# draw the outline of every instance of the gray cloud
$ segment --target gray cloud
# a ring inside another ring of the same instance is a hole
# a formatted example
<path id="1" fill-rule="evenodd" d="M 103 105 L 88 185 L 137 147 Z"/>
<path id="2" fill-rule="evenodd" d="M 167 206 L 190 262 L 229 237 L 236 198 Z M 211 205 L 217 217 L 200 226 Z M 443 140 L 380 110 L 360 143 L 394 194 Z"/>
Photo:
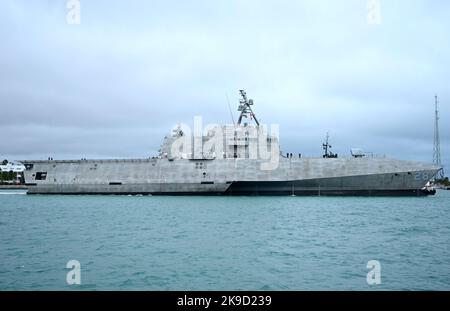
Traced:
<path id="1" fill-rule="evenodd" d="M 202 115 L 206 122 L 219 123 L 230 122 L 226 95 L 235 109 L 237 101 L 237 89 L 245 88 L 256 103 L 255 110 L 264 123 L 280 123 L 282 150 L 320 156 L 322 139 L 329 130 L 337 153 L 348 154 L 350 147 L 361 147 L 366 150 L 399 158 L 431 162 L 432 155 L 433 119 L 433 99 L 435 92 L 440 95 L 442 154 L 446 165 L 450 159 L 449 91 L 450 45 L 448 38 L 450 3 L 446 1 L 381 1 L 382 25 L 367 25 L 366 0 L 330 1 L 189 1 L 148 1 L 118 2 L 81 0 L 81 25 L 67 25 L 66 20 L 66 1 L 5 1 L 0 4 L 0 87 L 1 131 L 0 156 L 12 159 L 56 157 L 143 157 L 157 151 L 164 135 L 177 122 L 192 123 L 193 116 Z"/>

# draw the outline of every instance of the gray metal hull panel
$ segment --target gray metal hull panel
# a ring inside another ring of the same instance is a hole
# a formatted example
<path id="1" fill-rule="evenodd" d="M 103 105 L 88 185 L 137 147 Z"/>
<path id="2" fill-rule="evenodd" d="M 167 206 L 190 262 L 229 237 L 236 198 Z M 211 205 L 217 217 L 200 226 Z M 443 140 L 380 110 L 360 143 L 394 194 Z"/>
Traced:
<path id="1" fill-rule="evenodd" d="M 329 178 L 280 182 L 241 182 L 233 183 L 228 189 L 226 194 L 231 195 L 293 195 L 300 196 L 304 195 L 313 196 L 324 196 L 328 195 L 333 196 L 419 196 L 431 194 L 421 188 L 414 187 L 408 184 L 405 177 L 400 175 L 394 176 L 396 180 L 393 180 L 392 174 L 381 174 L 379 175 L 357 176 L 333 178 Z"/>
<path id="2" fill-rule="evenodd" d="M 216 184 L 194 184 L 190 183 L 176 184 L 167 183 L 163 184 L 152 184 L 129 184 L 115 185 L 93 184 L 75 184 L 53 185 L 29 186 L 28 190 L 28 194 L 174 194 L 178 193 L 183 194 L 205 194 L 224 193 L 229 186 L 230 185 Z"/>
<path id="3" fill-rule="evenodd" d="M 31 167 L 24 172 L 25 180 L 29 187 L 28 194 L 199 194 L 212 194 L 239 195 L 256 194 L 263 195 L 292 194 L 299 195 L 303 194 L 366 195 L 386 194 L 401 195 L 408 193 L 414 195 L 421 190 L 440 168 L 422 163 L 387 159 L 323 159 L 319 158 L 289 159 L 281 158 L 277 167 L 273 170 L 261 170 L 262 161 L 246 159 L 220 159 L 205 161 L 154 159 L 129 160 L 49 161 L 23 161 Z M 45 172 L 46 178 L 42 180 L 37 178 L 40 172 Z M 203 163 L 200 167 L 199 162 Z"/>

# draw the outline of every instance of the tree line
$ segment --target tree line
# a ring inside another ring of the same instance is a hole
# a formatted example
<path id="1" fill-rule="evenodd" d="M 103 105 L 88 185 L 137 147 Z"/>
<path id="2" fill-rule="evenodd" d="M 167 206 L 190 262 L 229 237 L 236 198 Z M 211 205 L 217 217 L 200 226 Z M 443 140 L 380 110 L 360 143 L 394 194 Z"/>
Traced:
<path id="1" fill-rule="evenodd" d="M 8 181 L 16 181 L 17 177 L 17 173 L 15 172 L 0 172 L 0 184 L 4 184 Z"/>

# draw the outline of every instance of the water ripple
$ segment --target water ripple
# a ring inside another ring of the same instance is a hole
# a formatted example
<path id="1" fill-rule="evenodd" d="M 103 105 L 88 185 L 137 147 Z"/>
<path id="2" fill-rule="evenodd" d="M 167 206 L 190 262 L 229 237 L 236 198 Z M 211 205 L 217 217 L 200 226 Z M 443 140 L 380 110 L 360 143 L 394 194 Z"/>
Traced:
<path id="1" fill-rule="evenodd" d="M 0 200 L 0 290 L 42 290 L 99 290 L 103 289 L 144 290 L 367 290 L 375 289 L 394 290 L 450 290 L 450 226 L 448 222 L 450 192 L 440 192 L 436 197 L 424 198 L 257 197 L 194 197 L 60 196 L 14 196 L 3 195 Z M 379 260 L 382 266 L 382 286 L 373 289 L 366 282 L 368 260 Z M 66 284 L 66 263 L 73 258 L 81 263 L 82 285 L 73 287 Z"/>

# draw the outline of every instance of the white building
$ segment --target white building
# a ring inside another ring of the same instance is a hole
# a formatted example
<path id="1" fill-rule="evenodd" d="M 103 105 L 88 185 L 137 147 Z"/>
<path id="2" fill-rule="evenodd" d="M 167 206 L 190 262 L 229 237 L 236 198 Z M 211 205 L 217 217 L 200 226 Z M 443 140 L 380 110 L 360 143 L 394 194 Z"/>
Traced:
<path id="1" fill-rule="evenodd" d="M 25 170 L 25 166 L 21 163 L 16 161 L 11 161 L 13 162 L 9 162 L 5 165 L 0 165 L 0 171 L 3 172 L 22 172 Z"/>

